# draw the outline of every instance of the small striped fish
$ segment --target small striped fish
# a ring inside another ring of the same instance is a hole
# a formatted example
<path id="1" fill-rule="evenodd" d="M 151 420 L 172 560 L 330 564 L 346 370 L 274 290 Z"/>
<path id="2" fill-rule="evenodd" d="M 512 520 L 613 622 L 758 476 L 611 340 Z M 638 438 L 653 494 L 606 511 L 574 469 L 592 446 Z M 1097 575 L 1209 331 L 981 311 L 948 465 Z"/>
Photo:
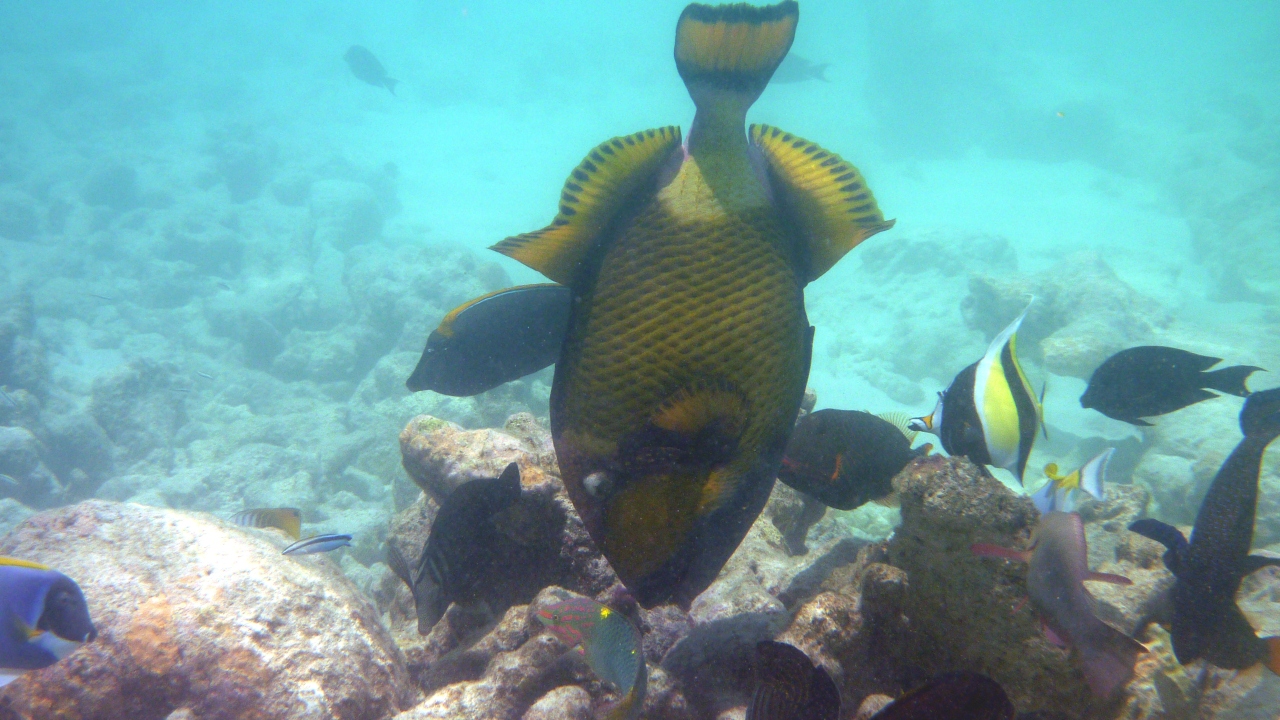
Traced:
<path id="1" fill-rule="evenodd" d="M 232 516 L 231 521 L 236 524 L 242 526 L 260 528 L 277 528 L 296 540 L 300 537 L 301 523 L 301 514 L 298 508 L 258 508 L 241 511 Z"/>
<path id="2" fill-rule="evenodd" d="M 329 552 L 342 547 L 347 547 L 351 546 L 352 534 L 324 534 L 307 538 L 294 543 L 287 547 L 282 554 L 287 555 L 300 555 Z"/>

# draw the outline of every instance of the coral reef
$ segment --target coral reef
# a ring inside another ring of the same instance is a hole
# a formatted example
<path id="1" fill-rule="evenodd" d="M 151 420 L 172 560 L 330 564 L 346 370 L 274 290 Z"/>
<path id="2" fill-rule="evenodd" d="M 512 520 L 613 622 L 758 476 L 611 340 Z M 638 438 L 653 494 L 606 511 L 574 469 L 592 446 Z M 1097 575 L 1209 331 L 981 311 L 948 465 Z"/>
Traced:
<path id="1" fill-rule="evenodd" d="M 278 531 L 243 530 L 206 516 L 129 504 L 92 501 L 33 516 L 0 541 L 0 554 L 45 562 L 74 578 L 83 589 L 100 636 L 62 662 L 16 681 L 0 698 L 0 718 L 161 719 L 180 709 L 200 718 L 339 718 L 353 720 L 382 718 L 411 705 L 415 695 L 400 653 L 371 605 L 326 557 L 290 558 L 279 553 L 288 540 Z"/>

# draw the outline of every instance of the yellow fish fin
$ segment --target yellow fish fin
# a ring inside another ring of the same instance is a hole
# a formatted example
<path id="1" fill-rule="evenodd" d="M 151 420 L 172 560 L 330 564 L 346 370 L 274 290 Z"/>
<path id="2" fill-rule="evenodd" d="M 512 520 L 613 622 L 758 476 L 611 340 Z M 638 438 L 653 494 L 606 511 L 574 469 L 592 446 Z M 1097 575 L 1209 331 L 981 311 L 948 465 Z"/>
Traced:
<path id="1" fill-rule="evenodd" d="M 257 508 L 239 512 L 232 516 L 231 521 L 238 525 L 259 528 L 274 528 L 282 531 L 295 540 L 300 539 L 301 521 L 301 511 L 296 508 Z"/>
<path id="2" fill-rule="evenodd" d="M 539 283 L 503 288 L 474 298 L 451 310 L 441 321 L 435 331 L 446 337 L 452 337 L 454 333 L 454 324 L 459 316 L 468 309 L 485 300 L 511 292 L 515 292 L 538 288 L 556 287 L 556 284 Z"/>
<path id="3" fill-rule="evenodd" d="M 829 151 L 777 128 L 765 125 L 751 125 L 750 141 L 761 150 L 769 166 L 771 183 L 800 233 L 807 250 L 808 264 L 806 280 L 816 280 L 849 251 L 868 238 L 893 226 L 894 220 L 886 221 L 864 179 L 855 167 Z"/>
<path id="4" fill-rule="evenodd" d="M 877 416 L 895 426 L 909 441 L 913 443 L 918 435 L 918 431 L 911 429 L 910 425 L 913 418 L 908 413 L 900 411 L 890 411 L 877 414 Z"/>
<path id="5" fill-rule="evenodd" d="M 0 556 L 0 566 L 22 567 L 39 570 L 51 570 L 48 566 L 33 562 L 5 556 Z"/>
<path id="6" fill-rule="evenodd" d="M 558 213 L 550 225 L 543 229 L 507 238 L 490 248 L 520 262 L 560 284 L 571 285 L 580 264 L 605 228 L 638 191 L 654 182 L 660 168 L 682 141 L 681 130 L 674 125 L 614 138 L 598 146 L 573 170 L 562 191 Z"/>
<path id="7" fill-rule="evenodd" d="M 677 26 L 675 56 L 678 71 L 698 103 L 701 93 L 693 86 L 704 85 L 749 95 L 753 99 L 761 92 L 791 47 L 798 20 L 798 4 L 789 0 L 772 6 L 752 7 L 743 3 L 713 6 L 696 3 L 691 4 L 682 12 Z"/>

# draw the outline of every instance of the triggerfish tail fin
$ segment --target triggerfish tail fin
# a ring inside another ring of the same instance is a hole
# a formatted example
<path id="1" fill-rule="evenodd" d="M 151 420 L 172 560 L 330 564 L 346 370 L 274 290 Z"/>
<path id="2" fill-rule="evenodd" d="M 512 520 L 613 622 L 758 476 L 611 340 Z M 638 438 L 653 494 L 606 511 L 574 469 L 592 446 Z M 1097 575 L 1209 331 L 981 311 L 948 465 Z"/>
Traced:
<path id="1" fill-rule="evenodd" d="M 449 312 L 430 335 L 419 361 L 405 386 L 412 392 L 428 390 L 456 397 L 472 396 L 532 373 L 556 362 L 567 330 L 572 294 L 569 288 L 558 284 L 534 284 L 507 288 L 473 299 Z"/>
<path id="2" fill-rule="evenodd" d="M 1240 415 L 1240 424 L 1242 432 L 1246 437 L 1263 439 L 1268 441 L 1280 435 L 1280 388 L 1274 388 L 1269 390 L 1252 393 L 1246 401 Z"/>
<path id="3" fill-rule="evenodd" d="M 582 263 L 602 232 L 639 192 L 654 185 L 659 171 L 670 156 L 681 144 L 681 133 L 679 127 L 669 126 L 614 138 L 596 147 L 571 173 L 560 195 L 559 211 L 551 224 L 544 229 L 507 238 L 490 248 L 520 262 L 560 284 L 572 286 Z"/>
<path id="4" fill-rule="evenodd" d="M 1180 573 L 1181 560 L 1190 545 L 1179 529 L 1170 525 L 1154 519 L 1147 518 L 1136 521 L 1129 526 L 1129 530 L 1162 544 L 1168 549 L 1164 555 L 1164 561 L 1168 570 L 1176 576 Z"/>
<path id="5" fill-rule="evenodd" d="M 893 226 L 895 221 L 886 221 L 864 179 L 856 167 L 829 151 L 777 128 L 765 125 L 752 125 L 749 130 L 750 142 L 759 149 L 767 162 L 772 186 L 778 193 L 784 210 L 794 225 L 800 229 L 805 251 L 804 274 L 807 281 L 816 280 L 848 252 L 866 239 Z"/>
<path id="6" fill-rule="evenodd" d="M 734 104 L 733 111 L 744 112 L 763 90 L 791 47 L 798 20 L 798 4 L 791 0 L 770 6 L 755 7 L 742 3 L 714 6 L 694 3 L 687 6 L 678 20 L 675 47 L 675 58 L 677 69 L 697 107 L 702 111 L 722 103 Z"/>
<path id="7" fill-rule="evenodd" d="M 1268 651 L 1266 662 L 1267 668 L 1273 673 L 1280 675 L 1280 635 L 1264 638 Z"/>
<path id="8" fill-rule="evenodd" d="M 1262 368 L 1254 366 L 1234 366 L 1203 373 L 1203 379 L 1205 386 L 1222 392 L 1240 397 L 1246 397 L 1251 394 L 1246 385 L 1246 381 L 1253 372 L 1266 371 Z"/>
<path id="9" fill-rule="evenodd" d="M 1009 470 L 1021 484 L 1029 455 L 1037 433 L 1041 410 L 1018 360 L 1016 350 L 1016 333 L 1030 308 L 1029 306 L 993 340 L 983 358 L 976 365 L 974 378 L 973 397 L 991 464 Z"/>

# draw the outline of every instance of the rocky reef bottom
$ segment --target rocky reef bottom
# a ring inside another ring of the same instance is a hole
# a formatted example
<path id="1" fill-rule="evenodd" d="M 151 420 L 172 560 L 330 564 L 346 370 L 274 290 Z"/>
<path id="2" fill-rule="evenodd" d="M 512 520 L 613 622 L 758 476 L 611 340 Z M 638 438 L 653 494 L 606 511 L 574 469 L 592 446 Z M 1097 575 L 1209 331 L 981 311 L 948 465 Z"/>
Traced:
<path id="1" fill-rule="evenodd" d="M 416 417 L 400 436 L 404 467 L 422 491 L 415 503 L 391 519 L 389 544 L 416 559 L 442 498 L 467 479 L 495 476 L 509 461 L 520 464 L 525 502 L 502 523 L 501 571 L 484 587 L 485 614 L 453 606 L 426 636 L 419 635 L 413 598 L 407 586 L 381 563 L 371 596 L 359 591 L 329 555 L 283 556 L 287 538 L 278 531 L 242 528 L 208 515 L 122 503 L 90 501 L 33 515 L 0 540 L 0 554 L 43 562 L 73 577 L 83 589 L 100 636 L 62 661 L 0 689 L 0 719 L 73 717 L 88 720 L 478 718 L 507 720 L 593 717 L 614 698 L 583 661 L 537 622 L 537 609 L 574 593 L 612 604 L 642 628 L 650 679 L 641 717 L 651 720 L 742 719 L 753 688 L 753 649 L 759 640 L 774 638 L 798 647 L 829 672 L 843 695 L 843 718 L 893 697 L 924 677 L 955 670 L 984 672 L 1002 684 L 1019 711 L 1079 719 L 1276 718 L 1280 711 L 1280 679 L 1260 669 L 1237 672 L 1175 662 L 1165 632 L 1153 623 L 1136 638 L 1147 645 L 1132 680 L 1109 699 L 1092 696 L 1072 652 L 1048 642 L 1031 610 L 1024 606 L 1026 566 L 972 555 L 973 542 L 1025 548 L 1039 516 L 1031 502 L 963 459 L 934 456 L 914 460 L 893 480 L 901 501 L 901 523 L 885 542 L 862 541 L 833 510 L 817 517 L 791 489 L 778 484 L 768 505 L 713 585 L 688 606 L 635 607 L 591 542 L 560 484 L 548 433 L 529 415 L 516 415 L 501 429 L 467 431 L 433 417 Z M 1082 506 L 1092 569 L 1129 577 L 1132 586 L 1091 584 L 1098 617 L 1131 636 L 1172 580 L 1161 561 L 1162 547 L 1125 529 L 1147 511 L 1148 492 L 1139 485 L 1112 485 L 1107 500 Z M 1247 579 L 1239 602 L 1257 628 L 1269 634 L 1280 628 L 1280 572 L 1271 567 Z"/>

